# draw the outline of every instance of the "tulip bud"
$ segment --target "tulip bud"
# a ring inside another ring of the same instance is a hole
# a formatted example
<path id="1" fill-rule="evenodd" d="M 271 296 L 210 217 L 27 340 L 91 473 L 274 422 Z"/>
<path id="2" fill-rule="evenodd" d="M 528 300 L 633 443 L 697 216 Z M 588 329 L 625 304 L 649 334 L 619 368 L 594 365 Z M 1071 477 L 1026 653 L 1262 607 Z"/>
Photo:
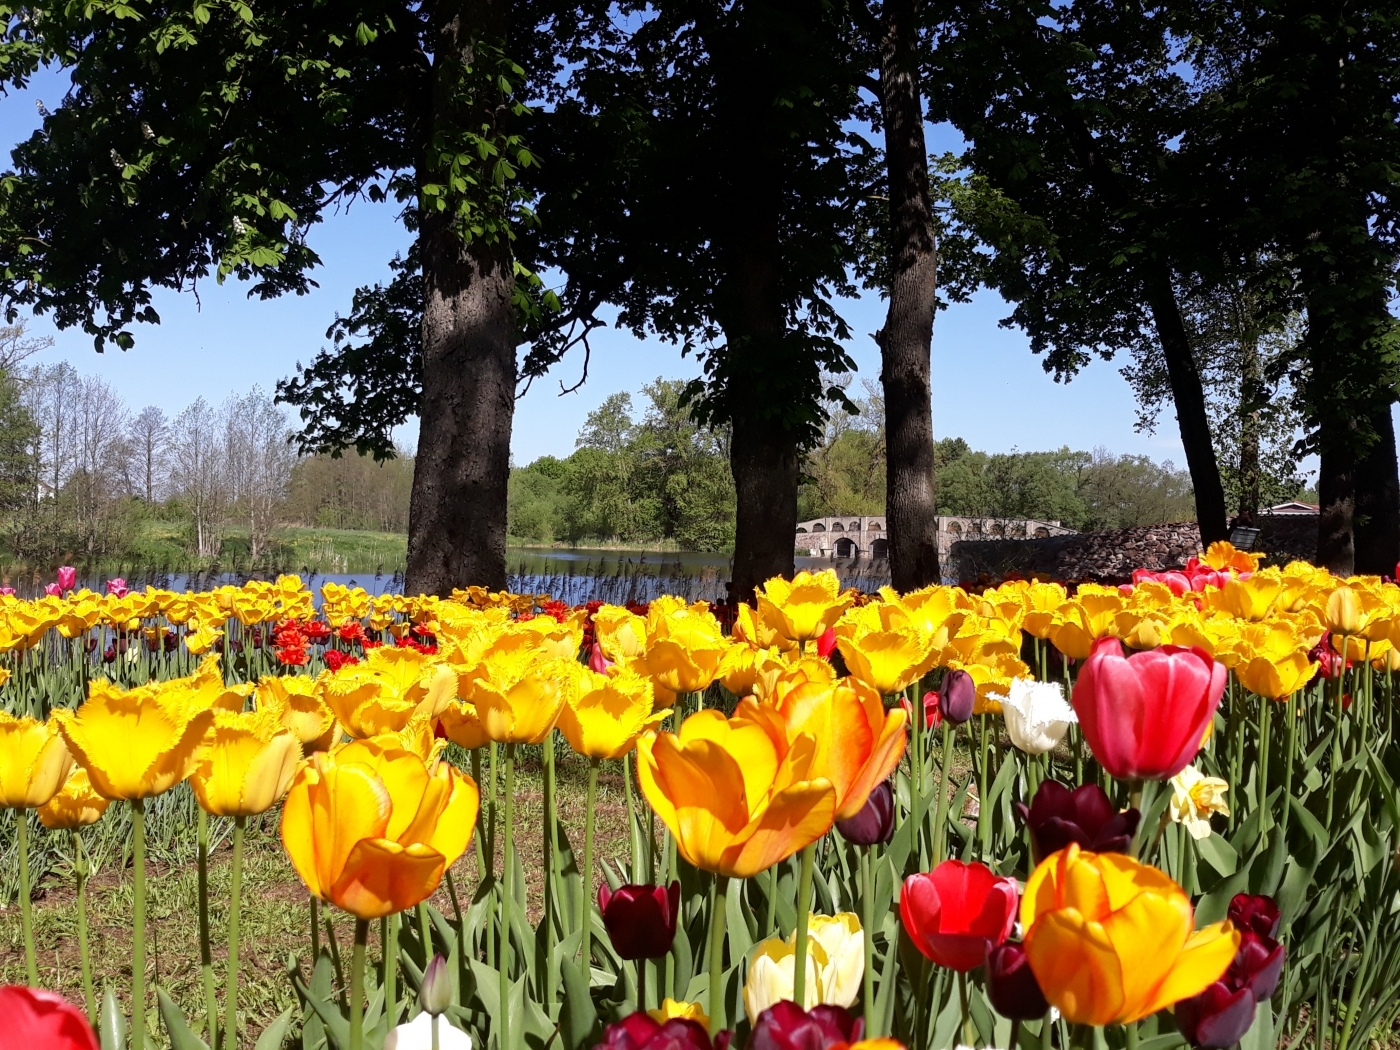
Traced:
<path id="1" fill-rule="evenodd" d="M 1209 986 L 1199 995 L 1177 1002 L 1174 1008 L 1175 1019 L 1178 1029 L 1191 1045 L 1202 1050 L 1224 1050 L 1237 1044 L 1253 1023 L 1256 1006 L 1254 999 L 1247 989 L 1232 991 L 1220 980 Z"/>
<path id="2" fill-rule="evenodd" d="M 987 992 L 993 1006 L 1002 1016 L 1012 1020 L 1030 1020 L 1042 1017 L 1048 1012 L 1049 1005 L 1028 963 L 1024 947 L 1021 943 L 1007 941 L 989 951 L 986 967 Z"/>
<path id="3" fill-rule="evenodd" d="M 423 974 L 420 990 L 419 1003 L 424 1011 L 435 1016 L 443 1014 L 451 1003 L 452 998 L 451 981 L 446 960 L 441 954 L 434 954 Z"/>
<path id="4" fill-rule="evenodd" d="M 596 673 L 607 673 L 613 663 L 605 654 L 600 644 L 595 642 L 592 647 L 588 663 L 589 668 Z"/>
<path id="5" fill-rule="evenodd" d="M 1272 897 L 1265 895 L 1252 895 L 1240 893 L 1234 896 L 1229 904 L 1227 914 L 1232 924 L 1238 928 L 1250 930 L 1261 937 L 1275 937 L 1280 920 L 1280 911 L 1277 904 Z"/>
<path id="6" fill-rule="evenodd" d="M 1347 586 L 1341 586 L 1332 592 L 1327 601 L 1324 620 L 1329 629 L 1333 632 L 1345 635 L 1355 635 L 1360 631 L 1362 624 L 1362 610 L 1359 596 L 1356 591 Z"/>
<path id="7" fill-rule="evenodd" d="M 57 597 L 62 597 L 63 592 L 61 586 L 56 583 L 45 585 L 44 590 L 46 596 Z"/>
<path id="8" fill-rule="evenodd" d="M 817 655 L 822 658 L 829 658 L 837 645 L 837 636 L 834 627 L 829 627 L 820 637 L 817 641 Z"/>
<path id="9" fill-rule="evenodd" d="M 871 792 L 861 810 L 853 817 L 836 822 L 836 828 L 847 841 L 860 846 L 869 846 L 879 843 L 887 843 L 891 840 L 894 829 L 894 795 L 889 781 L 882 781 Z"/>
<path id="10" fill-rule="evenodd" d="M 824 1050 L 838 1044 L 852 1044 L 860 1041 L 864 1031 L 864 1020 L 855 1018 L 844 1008 L 821 1004 L 807 1012 L 791 1001 L 783 1000 L 763 1011 L 755 1021 L 745 1050 Z"/>
<path id="11" fill-rule="evenodd" d="M 107 586 L 107 593 L 112 596 L 119 598 L 126 596 L 128 589 L 125 579 L 118 577 L 108 581 Z"/>
<path id="12" fill-rule="evenodd" d="M 61 591 L 65 592 L 72 591 L 76 586 L 77 576 L 76 569 L 71 566 L 63 566 L 58 569 L 56 575 L 57 584 Z"/>
<path id="13" fill-rule="evenodd" d="M 675 936 L 681 886 L 677 880 L 668 887 L 647 885 L 624 885 L 612 892 L 605 883 L 599 886 L 598 905 L 613 948 L 621 958 L 634 960 L 661 957 L 670 950 Z"/>
<path id="14" fill-rule="evenodd" d="M 1106 793 L 1096 784 L 1086 784 L 1072 790 L 1057 781 L 1047 780 L 1041 783 L 1030 807 L 1016 802 L 1017 811 L 1030 829 L 1036 863 L 1074 842 L 1085 850 L 1097 853 L 1110 852 L 1124 853 L 1128 850 L 1141 817 L 1137 809 L 1116 812 Z"/>
<path id="15" fill-rule="evenodd" d="M 940 687 L 939 706 L 943 716 L 953 725 L 959 725 L 969 720 L 972 716 L 976 698 L 976 684 L 969 673 L 960 669 L 947 672 Z"/>

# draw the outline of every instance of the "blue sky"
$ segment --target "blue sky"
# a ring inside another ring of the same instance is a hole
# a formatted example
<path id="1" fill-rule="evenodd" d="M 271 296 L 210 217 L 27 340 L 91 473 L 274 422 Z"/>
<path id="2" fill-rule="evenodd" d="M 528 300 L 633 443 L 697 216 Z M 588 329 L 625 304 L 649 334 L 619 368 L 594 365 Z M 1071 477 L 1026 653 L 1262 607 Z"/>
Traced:
<path id="1" fill-rule="evenodd" d="M 31 330 L 57 340 L 40 360 L 68 360 L 83 373 L 103 375 L 134 410 L 151 403 L 173 414 L 201 395 L 213 401 L 259 384 L 268 390 L 325 345 L 324 333 L 337 311 L 346 311 L 354 287 L 389 278 L 387 262 L 408 243 L 391 206 L 359 203 L 313 230 L 310 241 L 325 263 L 313 276 L 320 286 L 309 295 L 266 302 L 249 299 L 239 282 L 202 284 L 199 297 L 160 291 L 154 299 L 162 324 L 137 327 L 135 348 L 94 353 L 90 339 L 78 330 L 57 331 L 44 316 L 34 320 Z M 996 293 L 983 293 L 968 304 L 953 306 L 937 318 L 933 348 L 933 417 L 937 437 L 961 436 L 976 448 L 992 451 L 1099 447 L 1185 464 L 1173 417 L 1166 412 L 1155 436 L 1135 433 L 1132 393 L 1114 363 L 1096 362 L 1069 384 L 1057 384 L 1044 372 L 1021 332 L 998 327 L 1010 308 Z M 588 383 L 577 392 L 560 397 L 560 379 L 570 386 L 577 380 L 582 358 L 568 357 L 518 402 L 512 446 L 514 461 L 524 464 L 543 454 L 568 455 L 586 414 L 614 391 L 632 390 L 659 376 L 678 378 L 694 376 L 699 368 L 674 346 L 607 328 L 595 333 Z M 36 79 L 29 89 L 0 97 L 0 169 L 9 168 L 8 150 L 38 127 L 37 100 L 57 108 L 65 82 L 51 72 Z M 857 379 L 879 380 L 879 353 L 869 335 L 882 325 L 885 304 L 873 294 L 839 304 L 854 333 L 849 349 L 859 368 Z M 931 150 L 957 149 L 959 137 L 949 128 L 930 128 Z M 416 441 L 416 427 L 409 426 L 397 437 L 411 448 Z"/>

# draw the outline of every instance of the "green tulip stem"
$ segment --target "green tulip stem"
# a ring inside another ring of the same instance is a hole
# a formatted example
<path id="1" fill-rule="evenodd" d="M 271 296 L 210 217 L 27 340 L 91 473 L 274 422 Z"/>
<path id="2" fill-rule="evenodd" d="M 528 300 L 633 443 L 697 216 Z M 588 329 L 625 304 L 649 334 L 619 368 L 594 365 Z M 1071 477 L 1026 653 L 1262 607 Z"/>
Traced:
<path id="1" fill-rule="evenodd" d="M 976 1046 L 976 1033 L 973 1026 L 970 1013 L 966 972 L 959 970 L 957 977 L 960 1007 L 962 1040 L 966 1046 L 971 1047 Z"/>
<path id="2" fill-rule="evenodd" d="M 486 870 L 485 847 L 486 837 L 486 828 L 485 824 L 487 808 L 479 805 L 476 822 L 476 831 L 473 837 L 473 846 L 477 863 L 477 870 L 483 874 Z M 478 747 L 471 750 L 471 776 L 479 791 L 482 782 L 482 748 Z"/>
<path id="3" fill-rule="evenodd" d="M 319 958 L 320 950 L 319 909 L 319 898 L 313 894 L 309 894 L 309 903 L 310 930 L 311 940 L 311 960 L 313 968 Z"/>
<path id="4" fill-rule="evenodd" d="M 88 930 L 86 892 L 87 879 L 89 874 L 87 860 L 82 848 L 80 835 L 75 830 L 72 834 L 77 884 L 78 932 L 80 960 L 86 1010 L 90 1023 L 96 1024 L 97 1017 L 88 940 Z"/>
<path id="5" fill-rule="evenodd" d="M 495 855 L 497 815 L 497 768 L 498 748 L 496 743 L 492 742 L 489 749 L 488 796 L 487 840 L 485 849 L 486 865 L 482 870 L 484 883 L 492 888 L 491 893 L 499 893 L 499 887 L 495 885 Z M 488 967 L 494 968 L 496 964 L 496 941 L 488 928 L 486 934 L 486 962 Z"/>
<path id="6" fill-rule="evenodd" d="M 499 988 L 500 1037 L 497 1050 L 512 1050 L 510 1027 L 510 975 L 512 951 L 510 932 L 514 901 L 513 856 L 513 844 L 515 744 L 507 744 L 505 748 L 504 781 L 503 875 L 502 884 L 500 931 Z"/>
<path id="7" fill-rule="evenodd" d="M 624 791 L 628 818 L 628 841 L 634 847 L 638 840 L 639 821 L 636 814 L 636 805 L 632 785 L 630 753 L 623 756 Z M 642 868 L 642 860 L 633 852 L 630 864 L 633 882 L 639 883 L 645 880 L 641 879 Z"/>
<path id="8" fill-rule="evenodd" d="M 424 949 L 424 964 L 425 968 L 432 958 L 434 953 L 431 929 L 431 924 L 427 901 L 417 904 L 417 917 L 419 925 L 419 935 Z M 396 944 L 396 941 L 391 941 L 391 946 Z"/>
<path id="9" fill-rule="evenodd" d="M 1053 1043 L 1054 1025 L 1050 1011 L 1048 1009 L 1041 1022 L 1040 1043 L 1041 1050 L 1052 1050 Z"/>
<path id="10" fill-rule="evenodd" d="M 875 1018 L 874 997 L 874 949 L 873 945 L 874 925 L 874 888 L 872 882 L 872 847 L 867 846 L 860 849 L 860 866 L 864 967 L 862 979 L 863 1009 L 866 1038 L 879 1038 L 880 1032 Z"/>
<path id="11" fill-rule="evenodd" d="M 363 1050 L 364 992 L 364 967 L 369 924 L 367 920 L 357 918 L 355 923 L 351 973 L 349 1037 L 349 1050 Z"/>
<path id="12" fill-rule="evenodd" d="M 1126 1050 L 1137 1050 L 1138 1044 L 1138 1027 L 1136 1023 L 1130 1023 L 1125 1026 L 1125 1034 L 1126 1038 L 1125 1043 Z"/>
<path id="13" fill-rule="evenodd" d="M 988 782 L 988 750 L 987 741 L 988 733 L 987 716 L 985 712 L 979 716 L 978 749 L 979 758 L 978 765 L 978 838 L 982 857 L 984 861 L 990 851 L 990 810 L 987 804 Z"/>
<path id="14" fill-rule="evenodd" d="M 209 839 L 208 816 L 202 806 L 197 812 L 197 865 L 198 913 L 202 976 L 206 1015 L 206 1028 L 211 1048 L 217 1046 L 218 1011 L 216 985 L 213 972 L 208 900 L 208 871 Z"/>
<path id="15" fill-rule="evenodd" d="M 935 864 L 941 863 L 945 858 L 945 840 L 947 817 L 949 804 L 948 791 L 948 783 L 953 751 L 953 737 L 946 719 L 942 726 L 942 751 L 940 775 L 935 821 Z"/>
<path id="16" fill-rule="evenodd" d="M 1291 694 L 1283 699 L 1283 709 L 1287 718 L 1284 787 L 1279 825 L 1279 835 L 1286 841 L 1290 813 L 1297 735 L 1298 712 L 1295 705 L 1294 698 Z"/>
<path id="17" fill-rule="evenodd" d="M 1259 741 L 1259 760 L 1258 764 L 1260 819 L 1260 850 L 1267 844 L 1267 832 L 1271 826 L 1269 804 L 1269 768 L 1272 701 L 1260 698 Z"/>
<path id="18" fill-rule="evenodd" d="M 136 798 L 130 800 L 133 827 L 132 842 L 133 866 L 133 916 L 131 1033 L 130 1050 L 143 1050 L 145 1034 L 145 968 L 146 892 L 145 863 L 146 839 L 144 799 Z"/>
<path id="19" fill-rule="evenodd" d="M 586 977 L 591 971 L 591 926 L 590 915 L 593 898 L 592 893 L 593 865 L 593 845 L 595 829 L 595 815 L 599 762 L 598 758 L 591 758 L 589 764 L 585 821 L 585 830 L 582 881 L 582 892 L 580 896 L 579 921 L 581 932 L 580 958 Z M 646 965 L 644 961 L 640 964 L 639 971 Z"/>
<path id="20" fill-rule="evenodd" d="M 238 988 L 241 891 L 244 837 L 246 817 L 240 815 L 234 818 L 233 846 L 228 937 L 228 964 L 225 1008 L 226 1014 L 224 1037 L 224 1050 L 234 1050 L 237 1045 L 237 998 Z"/>
<path id="21" fill-rule="evenodd" d="M 543 742 L 544 836 L 543 850 L 544 856 L 543 913 L 543 955 L 546 971 L 542 976 L 544 983 L 544 1001 L 551 1006 L 556 1000 L 557 983 L 555 973 L 553 944 L 555 930 L 554 925 L 557 902 L 555 895 L 555 866 L 558 854 L 555 759 L 555 731 L 551 730 Z"/>
<path id="22" fill-rule="evenodd" d="M 19 852 L 21 920 L 28 982 L 30 987 L 39 988 L 33 928 L 28 842 L 27 811 L 23 809 L 15 809 L 18 853 Z"/>
<path id="23" fill-rule="evenodd" d="M 397 991 L 397 963 L 400 913 L 393 913 L 385 919 L 381 949 L 383 960 L 383 983 L 385 991 L 385 1011 L 391 1027 L 397 1025 L 398 1008 Z M 425 958 L 425 968 L 431 956 Z"/>
<path id="24" fill-rule="evenodd" d="M 724 1027 L 723 968 L 728 877 L 716 874 L 712 885 L 709 939 L 709 1006 L 710 1034 L 714 1038 Z"/>
<path id="25" fill-rule="evenodd" d="M 439 1050 L 439 1019 L 438 1015 L 433 1015 L 431 1019 L 431 1050 Z"/>
<path id="26" fill-rule="evenodd" d="M 811 843 L 801 851 L 801 859 L 797 905 L 794 966 L 794 1002 L 802 1006 L 805 1000 L 806 969 L 805 965 L 808 951 L 808 929 L 814 869 L 816 843 Z"/>

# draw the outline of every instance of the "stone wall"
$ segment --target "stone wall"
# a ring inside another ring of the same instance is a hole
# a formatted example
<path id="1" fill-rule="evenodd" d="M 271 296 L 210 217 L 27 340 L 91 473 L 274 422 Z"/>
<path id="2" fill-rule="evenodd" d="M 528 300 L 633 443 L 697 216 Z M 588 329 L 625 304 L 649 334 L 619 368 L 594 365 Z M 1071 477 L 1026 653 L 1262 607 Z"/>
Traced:
<path id="1" fill-rule="evenodd" d="M 954 544 L 943 570 L 945 581 L 995 583 L 1008 575 L 1039 576 L 1070 582 L 1089 581 L 1116 584 L 1130 581 L 1133 570 L 1141 567 L 1154 571 L 1180 567 L 1201 550 L 1199 530 L 1194 521 L 1025 540 L 965 540 Z M 1315 556 L 1317 517 L 1309 515 L 1264 517 L 1260 519 L 1261 534 L 1255 548 L 1269 553 L 1266 564 L 1283 564 L 1295 559 L 1310 560 Z"/>

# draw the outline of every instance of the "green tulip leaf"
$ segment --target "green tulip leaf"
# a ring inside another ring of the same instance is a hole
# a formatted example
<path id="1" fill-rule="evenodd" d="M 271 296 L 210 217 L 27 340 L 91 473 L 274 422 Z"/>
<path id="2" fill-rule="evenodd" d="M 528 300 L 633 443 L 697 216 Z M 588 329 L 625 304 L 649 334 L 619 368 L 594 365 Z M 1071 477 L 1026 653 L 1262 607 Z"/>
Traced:
<path id="1" fill-rule="evenodd" d="M 164 988 L 156 989 L 159 1012 L 171 1042 L 172 1050 L 209 1050 L 208 1045 L 190 1029 L 182 1012 L 169 996 Z"/>
<path id="2" fill-rule="evenodd" d="M 121 1012 L 115 995 L 111 987 L 107 986 L 104 991 L 99 1017 L 98 1031 L 102 1050 L 125 1050 L 127 1029 L 125 1017 Z"/>
<path id="3" fill-rule="evenodd" d="M 288 1008 L 268 1025 L 260 1035 L 253 1050 L 280 1050 L 286 1040 L 291 1024 L 293 1013 L 292 1008 Z"/>
<path id="4" fill-rule="evenodd" d="M 590 991 L 589 980 L 571 956 L 561 959 L 560 966 L 564 995 L 559 1021 L 559 1033 L 562 1043 L 563 1050 L 580 1050 L 592 1045 L 592 1038 L 598 1025 L 598 1016 Z"/>

